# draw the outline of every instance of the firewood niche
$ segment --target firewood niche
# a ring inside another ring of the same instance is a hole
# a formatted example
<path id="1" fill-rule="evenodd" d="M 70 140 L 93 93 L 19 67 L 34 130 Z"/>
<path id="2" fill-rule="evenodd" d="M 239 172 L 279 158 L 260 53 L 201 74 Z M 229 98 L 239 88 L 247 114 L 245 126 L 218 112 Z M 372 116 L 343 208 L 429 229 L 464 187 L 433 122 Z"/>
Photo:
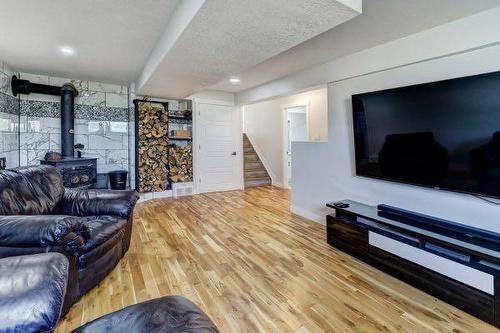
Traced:
<path id="1" fill-rule="evenodd" d="M 192 139 L 191 134 L 192 129 L 191 106 L 191 101 L 176 101 L 166 102 L 152 101 L 147 100 L 134 100 L 136 120 L 136 189 L 140 192 L 158 192 L 170 189 L 172 182 L 183 182 L 192 181 L 193 177 Z M 175 133 L 180 130 L 191 135 L 180 139 L 168 135 L 170 133 Z M 168 109 L 170 105 L 174 106 L 173 110 Z"/>
<path id="2" fill-rule="evenodd" d="M 170 145 L 169 152 L 169 178 L 171 182 L 188 182 L 192 181 L 193 175 L 192 150 L 192 146 L 189 144 L 183 147 L 174 144 Z"/>

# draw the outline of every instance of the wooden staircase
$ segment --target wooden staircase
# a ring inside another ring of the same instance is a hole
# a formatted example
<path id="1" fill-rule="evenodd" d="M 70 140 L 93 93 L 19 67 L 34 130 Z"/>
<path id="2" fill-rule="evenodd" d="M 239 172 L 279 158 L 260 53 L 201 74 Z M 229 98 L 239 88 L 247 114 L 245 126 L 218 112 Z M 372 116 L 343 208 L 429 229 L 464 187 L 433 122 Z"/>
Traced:
<path id="1" fill-rule="evenodd" d="M 243 134 L 243 140 L 244 162 L 244 178 L 245 188 L 254 187 L 260 186 L 271 185 L 272 183 L 271 179 L 268 173 L 254 149 L 246 134 Z"/>

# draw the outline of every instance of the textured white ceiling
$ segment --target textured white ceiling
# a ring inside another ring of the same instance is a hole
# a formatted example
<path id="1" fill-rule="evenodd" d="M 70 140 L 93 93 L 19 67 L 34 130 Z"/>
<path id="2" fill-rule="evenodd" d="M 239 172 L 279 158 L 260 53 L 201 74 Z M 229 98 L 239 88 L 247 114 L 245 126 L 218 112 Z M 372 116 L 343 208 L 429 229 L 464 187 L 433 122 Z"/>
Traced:
<path id="1" fill-rule="evenodd" d="M 141 92 L 162 97 L 183 97 L 193 92 L 207 88 L 235 92 L 239 92 L 324 62 L 500 5 L 500 0 L 364 0 L 363 14 L 349 20 L 358 13 L 347 5 L 360 4 L 360 0 L 139 0 L 1 0 L 0 5 L 0 58 L 21 71 L 34 73 L 125 84 L 137 81 L 141 74 Z M 179 7 L 193 6 L 192 16 L 177 27 L 170 44 L 151 66 L 152 53 L 162 36 L 166 35 L 180 16 Z M 72 46 L 77 53 L 72 57 L 65 57 L 59 53 L 59 46 Z M 242 77 L 241 85 L 228 84 L 228 77 L 234 75 Z"/>
<path id="2" fill-rule="evenodd" d="M 360 5 L 361 0 L 317 0 L 313 1 L 293 0 L 206 0 L 193 18 L 170 48 L 154 71 L 140 82 L 137 87 L 140 93 L 161 97 L 172 97 L 181 98 L 215 83 L 236 72 L 242 71 L 340 24 L 359 14 L 359 12 L 346 4 Z"/>
<path id="3" fill-rule="evenodd" d="M 41 74 L 46 74 L 74 78 L 126 84 L 136 80 L 158 38 L 162 34 L 173 11 L 180 0 L 1 0 L 0 5 L 0 58 L 19 70 Z M 63 45 L 72 46 L 75 50 L 75 56 L 65 57 L 61 55 L 58 48 Z"/>
<path id="4" fill-rule="evenodd" d="M 364 0 L 363 5 L 363 13 L 355 18 L 320 35 L 244 71 L 233 73 L 241 78 L 241 85 L 231 85 L 226 78 L 209 89 L 239 92 L 328 61 L 390 41 L 492 8 L 500 5 L 500 0 Z"/>

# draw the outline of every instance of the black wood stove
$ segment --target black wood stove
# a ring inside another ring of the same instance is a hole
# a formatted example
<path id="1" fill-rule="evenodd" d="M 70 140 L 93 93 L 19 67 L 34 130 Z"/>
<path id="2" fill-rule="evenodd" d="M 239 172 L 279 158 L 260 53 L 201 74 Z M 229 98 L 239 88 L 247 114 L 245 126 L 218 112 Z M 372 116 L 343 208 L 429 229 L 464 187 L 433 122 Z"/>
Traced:
<path id="1" fill-rule="evenodd" d="M 96 187 L 97 181 L 97 158 L 74 158 L 66 157 L 61 160 L 56 160 L 52 161 L 46 160 L 41 160 L 39 164 L 46 165 L 50 165 L 56 167 L 61 173 L 63 177 L 63 182 L 65 187 L 83 189 Z"/>
<path id="2" fill-rule="evenodd" d="M 18 79 L 16 76 L 12 76 L 12 91 L 15 97 L 19 93 L 24 94 L 37 93 L 53 95 L 61 97 L 61 159 L 48 160 L 44 159 L 39 162 L 44 165 L 51 165 L 59 169 L 63 177 L 64 182 L 64 186 L 74 188 L 91 188 L 96 186 L 97 182 L 97 158 L 83 158 L 79 157 L 75 158 L 74 149 L 74 99 L 78 94 L 78 90 L 70 83 L 66 83 L 61 87 L 31 83 L 30 81 Z"/>

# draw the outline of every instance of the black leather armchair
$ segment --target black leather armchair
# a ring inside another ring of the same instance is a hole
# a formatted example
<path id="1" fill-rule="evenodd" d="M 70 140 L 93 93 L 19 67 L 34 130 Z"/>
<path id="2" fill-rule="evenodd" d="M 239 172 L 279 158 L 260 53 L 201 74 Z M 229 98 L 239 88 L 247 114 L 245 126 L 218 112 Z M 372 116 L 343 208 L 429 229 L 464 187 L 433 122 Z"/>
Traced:
<path id="1" fill-rule="evenodd" d="M 62 305 L 65 295 L 68 272 L 68 262 L 64 256 L 58 253 L 41 253 L 35 255 L 19 256 L 0 259 L 0 332 L 16 332 L 31 333 L 52 332 L 55 328 L 61 312 Z M 190 333 L 219 333 L 218 329 L 206 314 L 192 302 L 180 296 L 168 296 L 129 306 L 123 309 L 106 315 L 76 329 L 71 333 L 140 333 L 165 332 L 173 333 L 177 332 Z"/>
<path id="2" fill-rule="evenodd" d="M 132 227 L 133 209 L 138 199 L 137 191 L 129 191 L 85 190 L 83 191 L 64 189 L 61 174 L 55 168 L 48 166 L 39 166 L 0 171 L 0 180 L 0 258 L 12 256 L 48 252 L 60 252 L 68 259 L 69 265 L 68 285 L 63 310 L 63 314 L 84 294 L 95 286 L 113 269 L 129 248 Z"/>
<path id="3" fill-rule="evenodd" d="M 0 333 L 10 332 L 36 333 L 53 331 L 59 318 L 65 295 L 68 270 L 68 262 L 61 254 L 53 253 L 42 253 L 34 255 L 19 256 L 0 259 Z"/>

